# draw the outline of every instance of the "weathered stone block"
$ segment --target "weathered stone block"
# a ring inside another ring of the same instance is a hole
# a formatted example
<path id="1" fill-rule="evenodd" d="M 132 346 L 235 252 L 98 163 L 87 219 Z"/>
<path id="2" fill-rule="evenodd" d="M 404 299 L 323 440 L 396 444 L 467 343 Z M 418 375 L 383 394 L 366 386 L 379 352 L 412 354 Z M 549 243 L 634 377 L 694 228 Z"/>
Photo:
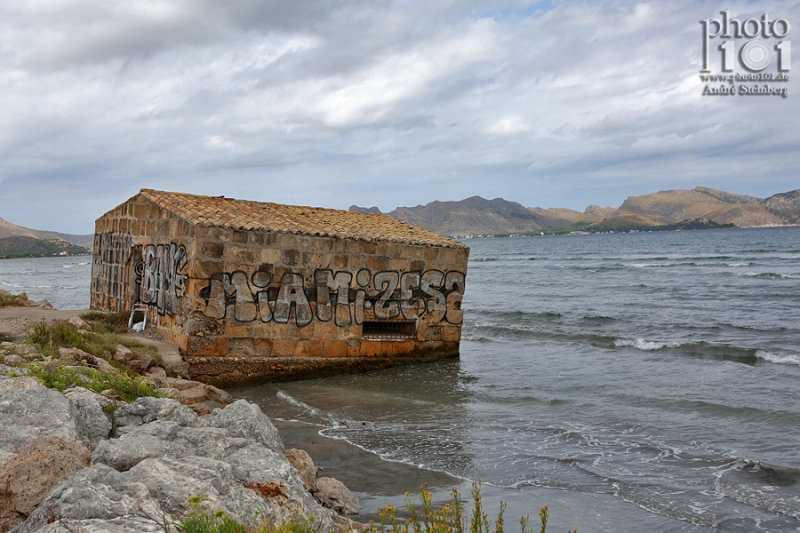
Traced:
<path id="1" fill-rule="evenodd" d="M 254 338 L 229 338 L 229 354 L 236 356 L 251 356 L 255 354 L 254 343 Z"/>
<path id="2" fill-rule="evenodd" d="M 272 354 L 275 356 L 290 356 L 294 355 L 294 349 L 295 341 L 288 339 L 277 339 L 273 341 L 273 350 Z"/>
<path id="3" fill-rule="evenodd" d="M 387 356 L 391 355 L 391 348 L 389 342 L 362 340 L 360 350 L 360 355 L 368 357 L 375 356 Z"/>
<path id="4" fill-rule="evenodd" d="M 323 350 L 325 356 L 330 357 L 342 357 L 347 356 L 347 345 L 345 341 L 341 340 L 324 340 L 324 346 Z"/>
<path id="5" fill-rule="evenodd" d="M 298 250 L 292 249 L 283 249 L 281 252 L 281 263 L 286 266 L 296 266 L 300 264 L 301 260 L 301 254 Z"/>
<path id="6" fill-rule="evenodd" d="M 293 354 L 293 356 L 300 357 L 305 357 L 310 355 L 310 341 L 304 340 L 298 340 L 295 344 Z"/>
<path id="7" fill-rule="evenodd" d="M 316 357 L 324 355 L 324 348 L 323 344 L 324 344 L 322 340 L 311 340 L 309 346 L 309 355 Z"/>
<path id="8" fill-rule="evenodd" d="M 254 351 L 255 355 L 264 357 L 272 355 L 272 340 L 265 338 L 256 338 L 254 342 Z"/>
<path id="9" fill-rule="evenodd" d="M 338 329 L 333 320 L 328 322 L 324 322 L 316 321 L 314 324 L 314 338 L 320 340 L 324 340 L 337 339 L 338 335 Z"/>
<path id="10" fill-rule="evenodd" d="M 407 356 L 411 355 L 415 351 L 417 344 L 415 341 L 402 341 L 398 342 L 392 342 L 392 356 Z"/>
<path id="11" fill-rule="evenodd" d="M 281 251 L 276 248 L 267 248 L 260 251 L 260 261 L 263 263 L 273 264 L 277 263 L 281 261 Z"/>
<path id="12" fill-rule="evenodd" d="M 441 339 L 446 342 L 460 342 L 461 331 L 460 327 L 441 327 Z"/>
<path id="13" fill-rule="evenodd" d="M 254 250 L 233 244 L 225 244 L 225 258 L 228 263 L 253 264 L 255 263 L 255 255 Z"/>
<path id="14" fill-rule="evenodd" d="M 368 268 L 374 272 L 380 271 L 384 271 L 389 269 L 389 259 L 386 257 L 377 255 L 375 256 L 369 256 L 367 263 L 368 264 Z"/>

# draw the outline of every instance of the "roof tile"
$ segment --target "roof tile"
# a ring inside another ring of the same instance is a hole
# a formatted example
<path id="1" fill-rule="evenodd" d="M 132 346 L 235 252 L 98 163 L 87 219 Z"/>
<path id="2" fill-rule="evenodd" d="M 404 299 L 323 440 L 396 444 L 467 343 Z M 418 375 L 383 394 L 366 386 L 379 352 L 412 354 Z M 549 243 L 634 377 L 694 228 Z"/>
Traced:
<path id="1" fill-rule="evenodd" d="M 195 225 L 231 229 L 332 237 L 347 239 L 456 248 L 467 248 L 464 244 L 403 222 L 386 215 L 375 213 L 365 213 L 306 206 L 295 206 L 235 199 L 218 196 L 206 196 L 142 189 L 140 194 L 165 210 Z"/>

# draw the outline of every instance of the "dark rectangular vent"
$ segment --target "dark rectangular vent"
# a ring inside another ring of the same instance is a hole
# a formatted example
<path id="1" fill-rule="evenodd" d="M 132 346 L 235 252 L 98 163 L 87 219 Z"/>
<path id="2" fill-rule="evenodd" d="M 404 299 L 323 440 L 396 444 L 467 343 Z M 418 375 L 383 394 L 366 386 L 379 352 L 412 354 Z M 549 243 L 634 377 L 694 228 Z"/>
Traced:
<path id="1" fill-rule="evenodd" d="M 364 321 L 362 327 L 362 338 L 370 340 L 401 340 L 414 339 L 416 336 L 416 321 Z"/>

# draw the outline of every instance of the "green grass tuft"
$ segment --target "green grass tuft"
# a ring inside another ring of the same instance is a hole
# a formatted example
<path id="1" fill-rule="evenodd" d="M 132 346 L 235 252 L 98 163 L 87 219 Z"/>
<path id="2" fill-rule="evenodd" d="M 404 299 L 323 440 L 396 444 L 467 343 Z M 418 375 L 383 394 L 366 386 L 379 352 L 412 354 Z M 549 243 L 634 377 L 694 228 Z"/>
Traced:
<path id="1" fill-rule="evenodd" d="M 28 297 L 24 292 L 16 295 L 2 291 L 4 293 L 0 295 L 0 308 L 5 307 L 14 307 L 25 306 L 25 303 L 28 302 Z"/>
<path id="2" fill-rule="evenodd" d="M 72 387 L 79 386 L 99 393 L 108 390 L 114 390 L 120 399 L 127 401 L 134 401 L 140 397 L 166 397 L 166 395 L 157 389 L 145 377 L 132 377 L 124 374 L 105 372 L 87 367 L 69 367 L 53 364 L 30 363 L 24 366 L 29 370 L 29 374 L 37 378 L 44 386 L 62 391 Z"/>

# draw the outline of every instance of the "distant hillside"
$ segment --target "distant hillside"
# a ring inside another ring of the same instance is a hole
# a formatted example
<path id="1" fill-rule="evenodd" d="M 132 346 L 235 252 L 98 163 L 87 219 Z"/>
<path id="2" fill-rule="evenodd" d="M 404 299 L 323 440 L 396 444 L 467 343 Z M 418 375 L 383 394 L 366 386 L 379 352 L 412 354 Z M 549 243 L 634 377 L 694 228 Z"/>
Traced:
<path id="1" fill-rule="evenodd" d="M 646 195 L 627 198 L 619 208 L 589 206 L 583 213 L 565 208 L 549 208 L 525 207 L 518 203 L 499 198 L 490 201 L 476 195 L 461 201 L 435 202 L 414 207 L 399 207 L 387 214 L 398 219 L 439 234 L 456 237 L 517 234 L 621 231 L 776 226 L 800 223 L 800 190 L 777 194 L 765 200 L 702 187 L 691 190 L 669 190 Z M 368 208 L 352 206 L 351 211 L 380 212 L 376 207 Z"/>
<path id="2" fill-rule="evenodd" d="M 791 222 L 787 219 L 775 215 L 767 209 L 765 200 L 743 195 L 739 195 L 697 186 L 694 190 L 670 190 L 626 199 L 615 213 L 605 218 L 601 229 L 625 226 L 625 220 L 635 221 L 635 225 L 640 228 L 654 227 L 692 220 L 706 220 L 721 225 L 731 224 L 738 227 L 766 226 L 783 225 Z"/>
<path id="3" fill-rule="evenodd" d="M 83 255 L 89 253 L 89 249 L 82 246 L 78 246 L 61 239 L 53 239 L 49 240 L 36 238 L 28 236 L 14 236 L 8 237 L 0 238 L 0 259 L 27 257 L 43 257 L 65 255 Z"/>
<path id="4" fill-rule="evenodd" d="M 15 225 L 1 218 L 0 219 L 0 238 L 16 236 L 22 236 L 31 237 L 37 239 L 60 239 L 78 245 L 91 246 L 93 242 L 93 235 L 76 235 L 66 234 L 49 231 L 36 230 L 20 226 Z"/>

